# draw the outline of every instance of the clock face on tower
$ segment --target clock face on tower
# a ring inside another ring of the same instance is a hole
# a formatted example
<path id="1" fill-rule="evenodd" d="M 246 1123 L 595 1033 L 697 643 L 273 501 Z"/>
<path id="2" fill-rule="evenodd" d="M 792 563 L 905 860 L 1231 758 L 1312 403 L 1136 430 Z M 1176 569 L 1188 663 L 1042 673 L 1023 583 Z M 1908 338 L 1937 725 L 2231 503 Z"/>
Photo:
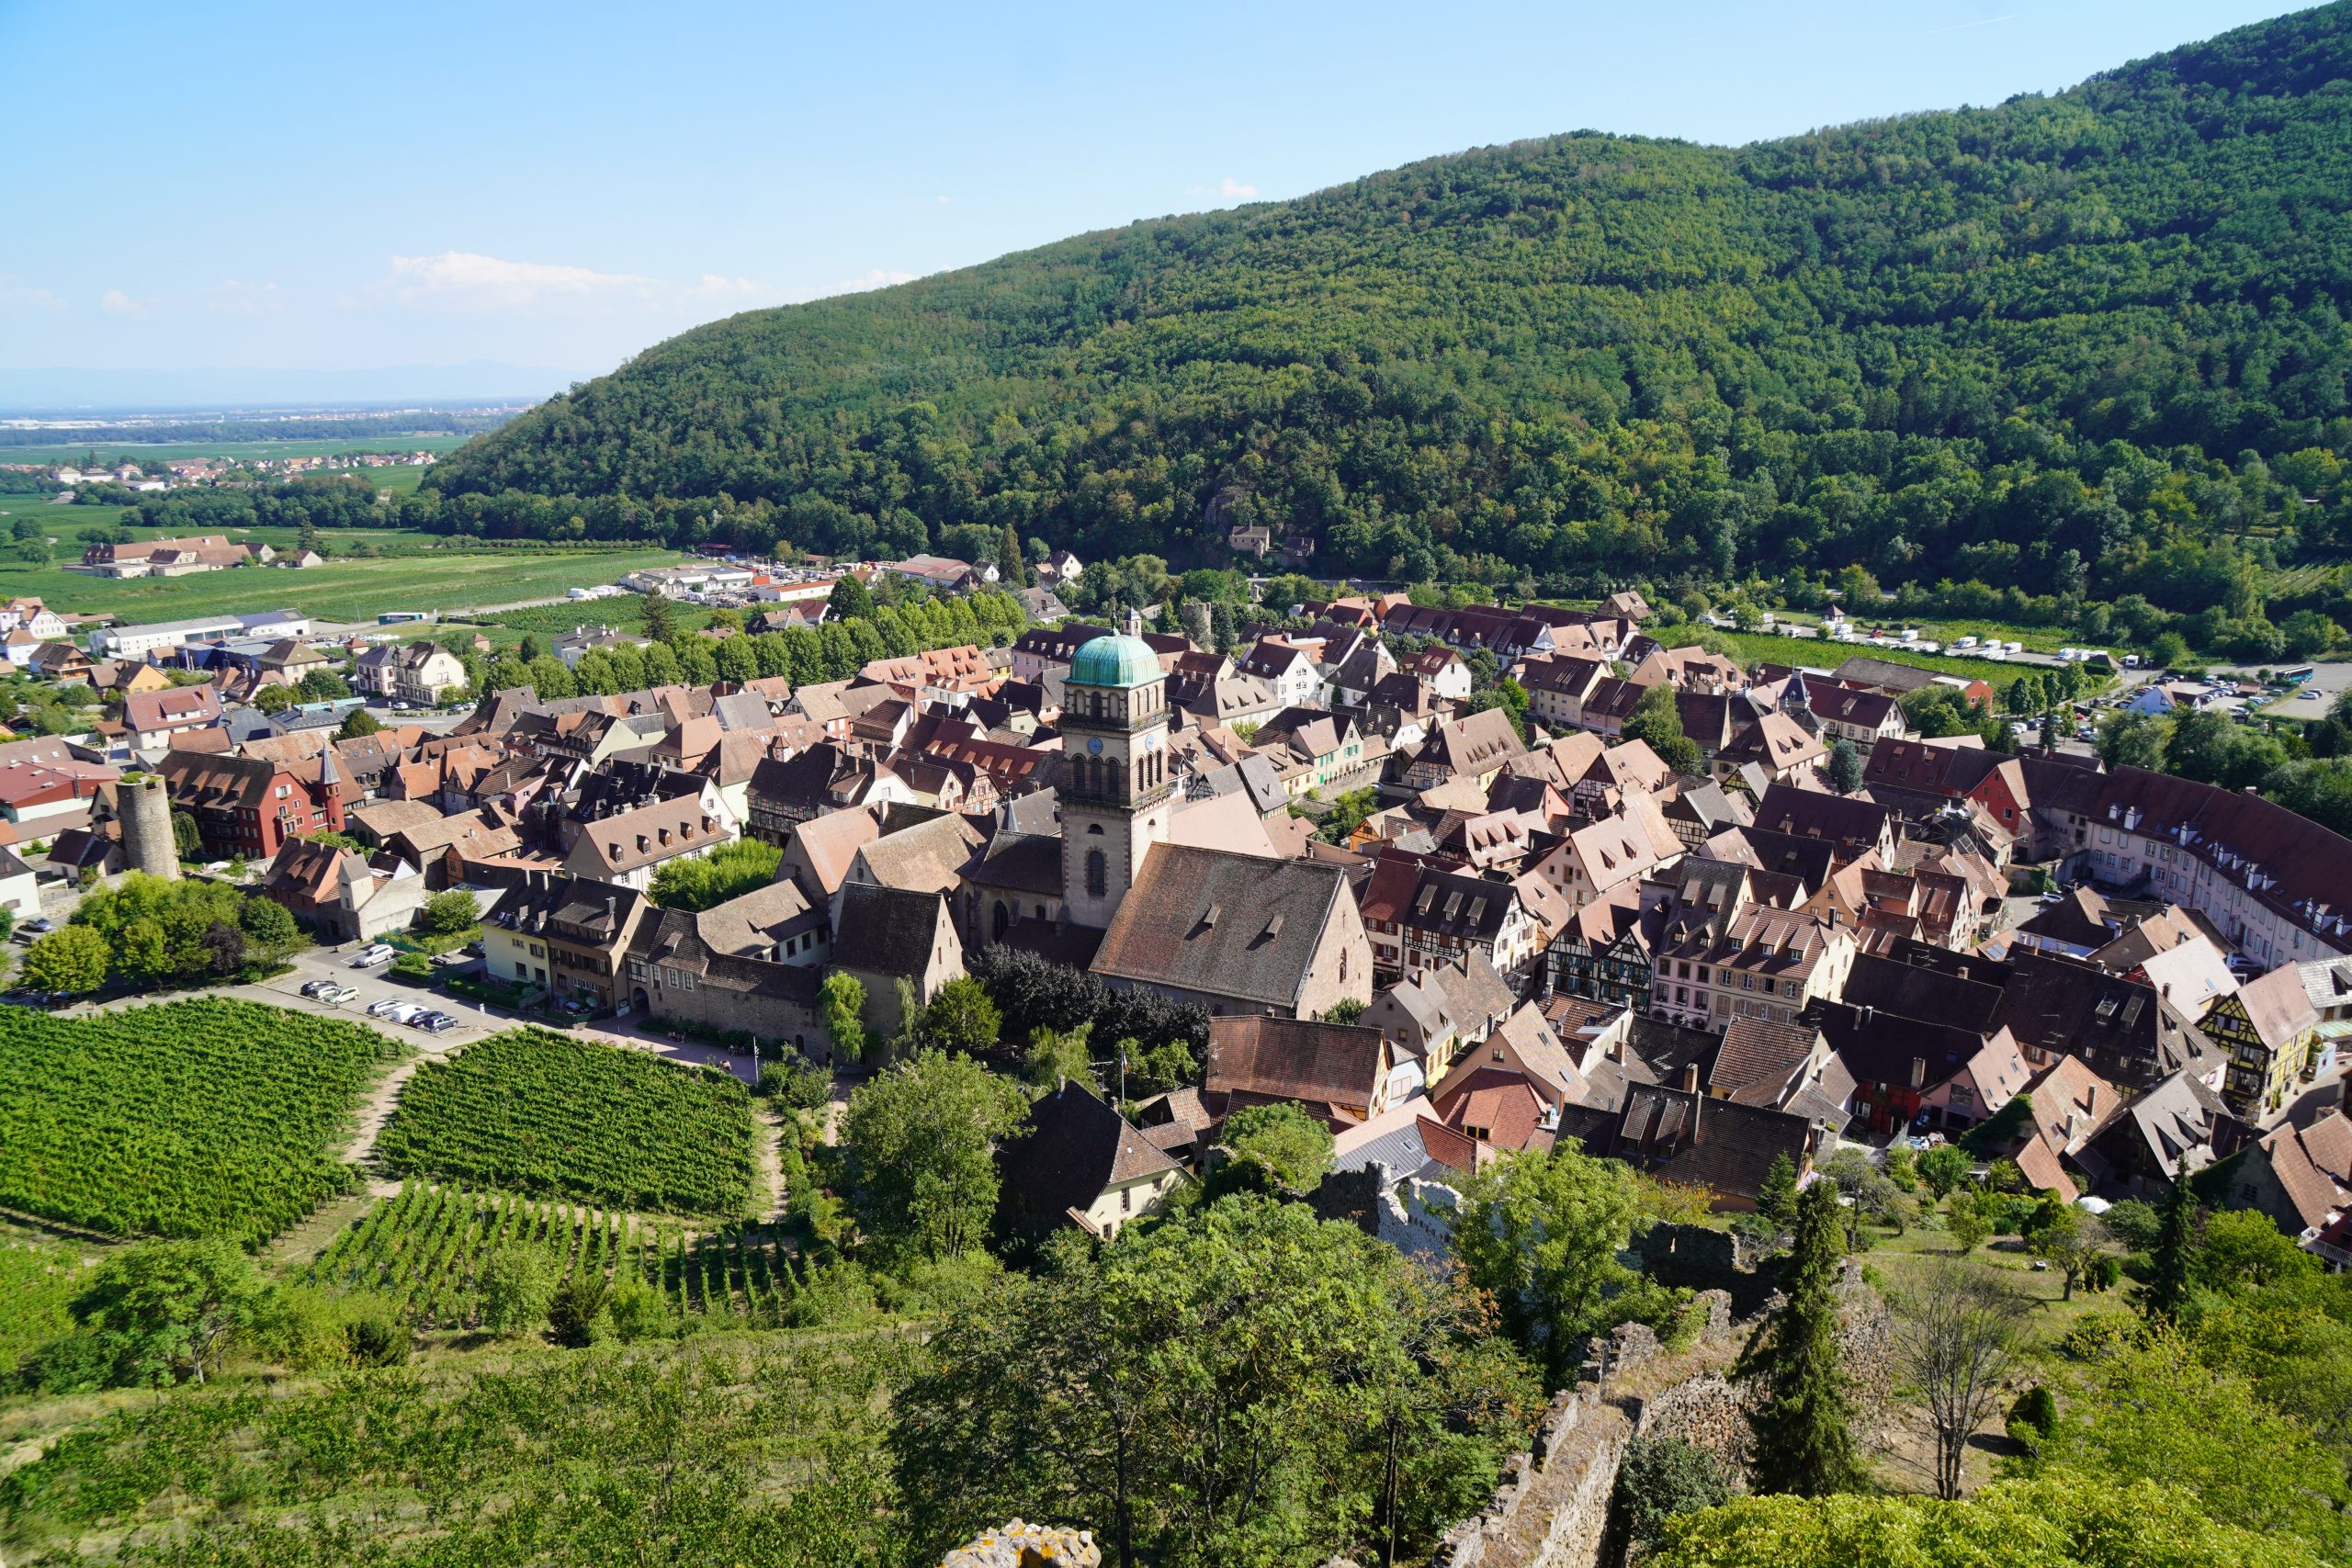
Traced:
<path id="1" fill-rule="evenodd" d="M 1100 754 L 1102 750 L 1102 743 L 1101 738 L 1091 738 L 1088 742 L 1088 748 L 1091 753 Z"/>

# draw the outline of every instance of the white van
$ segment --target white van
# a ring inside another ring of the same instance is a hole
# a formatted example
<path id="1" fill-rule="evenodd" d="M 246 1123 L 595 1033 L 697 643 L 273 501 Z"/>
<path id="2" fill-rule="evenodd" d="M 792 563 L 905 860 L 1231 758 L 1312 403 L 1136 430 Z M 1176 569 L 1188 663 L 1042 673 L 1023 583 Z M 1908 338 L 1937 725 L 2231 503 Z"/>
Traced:
<path id="1" fill-rule="evenodd" d="M 1952 646 L 1956 649 L 1973 649 L 1977 645 L 1978 639 L 1974 635 L 1964 635 L 1953 640 Z"/>
<path id="2" fill-rule="evenodd" d="M 2015 641 L 2007 641 L 2003 646 L 2005 652 L 2010 655 L 2014 655 L 2022 651 L 2022 646 L 2020 642 Z"/>

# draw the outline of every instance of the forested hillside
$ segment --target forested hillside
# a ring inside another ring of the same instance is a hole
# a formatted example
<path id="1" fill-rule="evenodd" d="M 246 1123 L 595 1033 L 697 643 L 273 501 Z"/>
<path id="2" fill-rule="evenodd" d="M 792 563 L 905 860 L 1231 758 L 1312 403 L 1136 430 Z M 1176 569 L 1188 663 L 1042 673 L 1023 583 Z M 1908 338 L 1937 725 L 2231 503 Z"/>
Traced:
<path id="1" fill-rule="evenodd" d="M 2352 367 L 2352 3 L 2337 3 L 2123 68 L 2059 95 L 1859 125 L 1732 150 L 1586 133 L 1434 159 L 1295 200 L 1131 225 L 880 292 L 743 315 L 690 332 L 465 448 L 432 470 L 413 519 L 448 531 L 725 539 L 863 554 L 906 551 L 1003 527 L 1103 557 L 1150 550 L 1183 564 L 1223 559 L 1226 528 L 1251 519 L 1320 539 L 1316 566 L 1398 579 L 1470 578 L 1565 592 L 1606 579 L 1717 581 L 1860 567 L 1887 583 L 1967 579 L 2047 598 L 2143 592 L 2167 609 L 2258 618 L 2257 569 L 2352 545 L 2346 382 Z"/>

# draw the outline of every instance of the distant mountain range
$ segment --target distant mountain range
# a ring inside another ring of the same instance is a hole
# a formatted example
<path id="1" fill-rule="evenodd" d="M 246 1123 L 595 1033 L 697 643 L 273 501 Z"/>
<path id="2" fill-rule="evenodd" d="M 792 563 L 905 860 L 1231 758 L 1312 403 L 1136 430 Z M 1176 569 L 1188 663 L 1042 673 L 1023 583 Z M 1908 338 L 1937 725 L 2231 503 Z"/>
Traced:
<path id="1" fill-rule="evenodd" d="M 741 315 L 688 332 L 463 448 L 427 479 L 469 528 L 735 538 L 862 554 L 971 543 L 1006 525 L 1093 556 L 1154 551 L 1182 564 L 1223 561 L 1238 524 L 1315 544 L 1314 567 L 1398 580 L 1464 576 L 1564 592 L 1606 581 L 1697 581 L 1860 567 L 1891 582 L 1959 577 L 2041 600 L 2141 592 L 2178 610 L 2249 615 L 2243 557 L 2352 543 L 2341 459 L 2352 457 L 2346 380 L 2352 368 L 2352 0 L 2344 0 L 2123 67 L 2062 94 L 1872 122 L 1733 149 L 1584 133 L 1431 159 L 1295 200 L 1129 225 L 889 289 Z"/>
<path id="2" fill-rule="evenodd" d="M 561 390 L 577 378 L 564 371 L 490 362 L 473 362 L 451 366 L 406 366 L 349 370 L 190 369 L 175 370 L 0 369 L 0 417 L 65 417 L 147 413 L 229 412 L 342 406 L 378 408 L 420 402 L 471 404 L 532 402 Z"/>

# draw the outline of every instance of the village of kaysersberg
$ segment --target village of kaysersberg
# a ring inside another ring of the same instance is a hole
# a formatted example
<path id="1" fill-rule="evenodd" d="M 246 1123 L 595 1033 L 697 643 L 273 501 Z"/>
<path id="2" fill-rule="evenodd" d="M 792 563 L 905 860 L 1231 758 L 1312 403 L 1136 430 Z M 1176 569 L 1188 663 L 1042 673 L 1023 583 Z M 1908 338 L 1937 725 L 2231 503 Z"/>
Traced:
<path id="1" fill-rule="evenodd" d="M 271 14 L 135 6 L 119 36 L 59 6 L 0 7 L 20 186 L 0 288 L 0 1562 L 177 1568 L 2319 1568 L 2352 1549 L 2352 4 L 1848 7 L 1795 17 L 1680 2 L 1623 16 L 1035 15 Z"/>

